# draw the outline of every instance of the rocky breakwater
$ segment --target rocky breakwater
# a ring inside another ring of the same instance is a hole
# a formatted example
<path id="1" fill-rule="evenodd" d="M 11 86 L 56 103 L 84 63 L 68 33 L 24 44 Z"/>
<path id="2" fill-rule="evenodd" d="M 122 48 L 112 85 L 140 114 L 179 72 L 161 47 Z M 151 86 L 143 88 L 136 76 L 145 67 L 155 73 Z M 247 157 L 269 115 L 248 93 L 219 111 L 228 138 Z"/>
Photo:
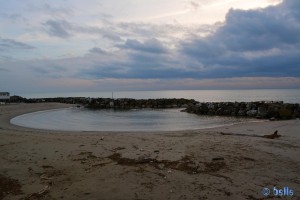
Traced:
<path id="1" fill-rule="evenodd" d="M 280 101 L 278 102 L 267 102 L 263 101 L 261 102 L 214 102 L 198 103 L 188 106 L 185 111 L 189 113 L 194 113 L 200 115 L 223 116 L 247 117 L 253 118 L 268 119 L 292 119 L 300 117 L 300 108 L 299 104 L 294 104 L 284 103 Z"/>
<path id="2" fill-rule="evenodd" d="M 194 105 L 197 103 L 195 100 L 183 99 L 184 98 L 178 99 L 174 99 L 176 98 L 170 99 L 134 99 L 124 98 L 120 99 L 100 98 L 94 98 L 90 100 L 90 101 L 86 106 L 87 108 L 94 109 L 106 109 L 110 108 L 119 109 L 133 109 L 152 108 L 156 109 L 167 108 L 186 108 L 190 106 Z"/>

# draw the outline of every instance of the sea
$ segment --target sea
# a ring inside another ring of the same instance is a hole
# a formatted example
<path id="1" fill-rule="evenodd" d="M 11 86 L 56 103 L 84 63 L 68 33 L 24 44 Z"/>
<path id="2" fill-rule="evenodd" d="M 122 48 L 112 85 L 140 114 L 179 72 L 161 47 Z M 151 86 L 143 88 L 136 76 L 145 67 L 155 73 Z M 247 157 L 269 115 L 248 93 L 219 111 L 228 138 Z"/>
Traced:
<path id="1" fill-rule="evenodd" d="M 255 89 L 251 90 L 246 90 L 175 90 L 153 91 L 116 91 L 94 92 L 80 92 L 46 93 L 24 94 L 19 95 L 28 98 L 36 98 L 59 97 L 74 97 L 113 98 L 124 98 L 145 99 L 168 98 L 178 98 L 193 99 L 200 102 L 241 102 L 264 101 L 283 101 L 286 103 L 300 103 L 300 89 Z"/>
<path id="2" fill-rule="evenodd" d="M 48 130 L 80 132 L 91 131 L 130 132 L 176 131 L 185 130 L 192 130 L 219 127 L 248 122 L 258 120 L 230 117 L 201 116 L 184 112 L 180 109 L 145 109 L 117 110 L 112 109 L 104 110 L 90 110 L 82 107 L 78 108 L 73 106 L 65 109 L 48 110 L 21 115 L 11 119 L 11 123 L 17 125 L 37 129 L 44 129 Z M 300 103 L 300 89 L 291 89 L 285 90 L 281 89 L 273 90 L 188 90 L 166 91 L 146 91 L 94 92 L 61 93 L 33 94 L 20 95 L 27 98 L 67 97 L 78 97 L 121 98 L 149 99 L 154 98 L 178 98 L 193 99 L 200 102 L 235 102 L 270 101 L 282 101 L 286 103 Z"/>

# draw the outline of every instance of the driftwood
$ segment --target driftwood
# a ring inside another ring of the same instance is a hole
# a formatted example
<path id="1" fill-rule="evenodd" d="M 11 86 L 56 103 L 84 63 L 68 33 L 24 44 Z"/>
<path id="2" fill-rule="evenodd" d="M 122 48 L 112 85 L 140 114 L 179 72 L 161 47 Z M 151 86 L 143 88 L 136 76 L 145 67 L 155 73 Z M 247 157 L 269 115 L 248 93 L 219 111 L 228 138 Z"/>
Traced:
<path id="1" fill-rule="evenodd" d="M 269 135 L 265 135 L 263 136 L 264 138 L 273 139 L 281 137 L 281 135 L 278 135 L 278 131 L 276 130 L 273 134 Z"/>
<path id="2" fill-rule="evenodd" d="M 281 137 L 281 135 L 278 135 L 278 131 L 276 130 L 273 134 L 267 135 L 260 136 L 262 135 L 257 135 L 251 134 L 253 135 L 244 134 L 228 133 L 221 132 L 220 134 L 223 135 L 227 135 L 238 136 L 253 137 L 261 137 L 269 139 L 275 139 Z"/>

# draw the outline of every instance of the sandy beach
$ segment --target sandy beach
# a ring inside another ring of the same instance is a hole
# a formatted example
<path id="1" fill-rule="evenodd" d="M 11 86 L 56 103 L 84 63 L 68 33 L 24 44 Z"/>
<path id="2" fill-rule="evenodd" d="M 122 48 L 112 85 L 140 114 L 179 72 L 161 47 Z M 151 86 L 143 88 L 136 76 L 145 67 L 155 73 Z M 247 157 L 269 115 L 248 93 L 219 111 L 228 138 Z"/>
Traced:
<path id="1" fill-rule="evenodd" d="M 15 126 L 9 123 L 11 118 L 26 113 L 43 110 L 74 106 L 69 104 L 48 103 L 22 104 L 0 105 L 0 200 L 27 200 L 40 199 L 51 200 L 56 199 L 79 200 L 83 199 L 100 200 L 127 200 L 170 199 L 174 200 L 195 199 L 273 199 L 280 198 L 273 195 L 274 187 L 279 190 L 287 187 L 294 192 L 292 196 L 282 196 L 288 199 L 300 199 L 300 120 L 272 121 L 246 123 L 230 126 L 208 129 L 188 131 L 142 133 L 136 132 L 77 132 L 66 132 L 38 130 Z M 265 138 L 260 136 L 272 134 L 277 130 L 281 137 L 274 139 Z M 266 197 L 262 192 L 264 188 L 270 189 L 271 194 Z"/>

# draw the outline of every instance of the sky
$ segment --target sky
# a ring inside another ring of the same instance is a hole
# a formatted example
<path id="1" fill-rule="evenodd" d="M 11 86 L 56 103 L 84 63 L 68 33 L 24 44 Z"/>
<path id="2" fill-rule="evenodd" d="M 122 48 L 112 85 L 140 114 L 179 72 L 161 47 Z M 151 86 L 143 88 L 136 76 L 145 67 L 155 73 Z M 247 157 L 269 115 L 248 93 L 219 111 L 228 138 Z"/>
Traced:
<path id="1" fill-rule="evenodd" d="M 167 90 L 198 89 L 250 89 L 273 88 L 300 88 L 300 0 L 254 0 L 250 1 L 238 0 L 127 0 L 118 1 L 110 0 L 12 0 L 8 1 L 0 0 L 0 91 L 8 91 L 12 93 L 72 92 L 93 91 Z"/>

